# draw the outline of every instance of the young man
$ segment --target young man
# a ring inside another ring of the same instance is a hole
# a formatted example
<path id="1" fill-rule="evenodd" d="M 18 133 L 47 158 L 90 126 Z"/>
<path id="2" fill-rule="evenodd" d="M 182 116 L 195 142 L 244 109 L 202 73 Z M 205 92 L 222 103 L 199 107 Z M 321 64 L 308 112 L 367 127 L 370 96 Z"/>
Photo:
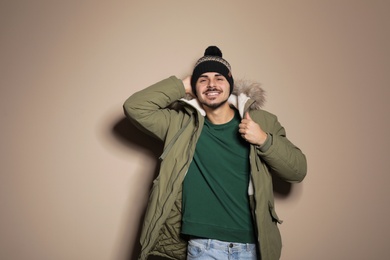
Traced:
<path id="1" fill-rule="evenodd" d="M 152 254 L 174 259 L 272 259 L 279 259 L 281 252 L 281 239 L 277 224 L 281 222 L 275 214 L 271 173 L 289 182 L 301 182 L 305 176 L 307 168 L 305 155 L 286 138 L 286 132 L 274 115 L 260 109 L 263 101 L 262 91 L 257 84 L 234 84 L 230 64 L 223 58 L 220 50 L 214 46 L 209 46 L 195 65 L 192 76 L 180 80 L 173 76 L 132 95 L 124 104 L 125 113 L 137 126 L 164 142 L 164 150 L 161 159 L 160 173 L 154 183 L 150 196 L 141 236 L 141 252 L 140 259 L 145 259 Z"/>

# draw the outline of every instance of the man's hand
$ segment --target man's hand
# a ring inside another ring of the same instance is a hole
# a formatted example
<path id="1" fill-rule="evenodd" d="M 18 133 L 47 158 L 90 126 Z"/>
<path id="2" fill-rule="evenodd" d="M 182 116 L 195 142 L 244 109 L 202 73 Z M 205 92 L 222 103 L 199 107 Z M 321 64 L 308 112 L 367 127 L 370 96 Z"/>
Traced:
<path id="1" fill-rule="evenodd" d="M 193 97 L 195 97 L 194 93 L 192 92 L 191 81 L 191 76 L 187 76 L 186 78 L 182 79 L 183 84 L 185 89 L 185 93 L 188 94 L 189 94 Z"/>
<path id="2" fill-rule="evenodd" d="M 244 117 L 239 125 L 239 132 L 244 139 L 248 142 L 252 144 L 261 146 L 266 140 L 267 138 L 267 133 L 263 131 L 259 125 L 251 119 L 251 118 L 248 112 L 246 112 Z"/>

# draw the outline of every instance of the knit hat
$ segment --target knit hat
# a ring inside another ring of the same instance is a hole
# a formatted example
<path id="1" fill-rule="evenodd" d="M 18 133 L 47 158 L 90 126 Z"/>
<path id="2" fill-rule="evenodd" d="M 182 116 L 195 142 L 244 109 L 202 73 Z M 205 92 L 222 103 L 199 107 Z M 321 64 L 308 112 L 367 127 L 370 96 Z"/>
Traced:
<path id="1" fill-rule="evenodd" d="M 218 47 L 214 46 L 209 46 L 205 51 L 204 56 L 199 59 L 195 65 L 191 78 L 191 84 L 193 93 L 196 95 L 196 83 L 198 79 L 203 73 L 210 72 L 216 72 L 222 74 L 226 78 L 230 85 L 230 95 L 233 90 L 234 82 L 233 77 L 231 71 L 231 66 L 226 60 L 222 58 L 222 52 Z"/>

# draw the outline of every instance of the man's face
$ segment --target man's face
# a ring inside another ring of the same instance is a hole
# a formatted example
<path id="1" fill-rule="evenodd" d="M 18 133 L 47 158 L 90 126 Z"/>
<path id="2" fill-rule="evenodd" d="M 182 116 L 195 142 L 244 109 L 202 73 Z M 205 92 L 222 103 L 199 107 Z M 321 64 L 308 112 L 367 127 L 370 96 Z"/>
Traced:
<path id="1" fill-rule="evenodd" d="M 211 108 L 217 108 L 226 103 L 230 95 L 230 85 L 224 76 L 218 73 L 214 72 L 208 72 L 201 75 L 198 79 L 196 83 L 197 98 L 202 105 Z"/>

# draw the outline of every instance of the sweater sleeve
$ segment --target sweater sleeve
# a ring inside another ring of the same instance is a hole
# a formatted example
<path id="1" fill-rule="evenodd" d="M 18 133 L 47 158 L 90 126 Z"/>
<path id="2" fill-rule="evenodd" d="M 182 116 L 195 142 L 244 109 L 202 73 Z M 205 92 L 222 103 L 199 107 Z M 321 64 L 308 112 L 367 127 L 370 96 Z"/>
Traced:
<path id="1" fill-rule="evenodd" d="M 185 91 L 182 81 L 174 76 L 170 77 L 152 85 L 147 88 L 133 94 L 126 100 L 123 106 L 125 115 L 138 127 L 145 132 L 161 140 L 164 140 L 170 124 L 172 116 L 181 116 L 177 111 L 169 109 L 168 106 L 179 99 L 185 96 Z"/>

